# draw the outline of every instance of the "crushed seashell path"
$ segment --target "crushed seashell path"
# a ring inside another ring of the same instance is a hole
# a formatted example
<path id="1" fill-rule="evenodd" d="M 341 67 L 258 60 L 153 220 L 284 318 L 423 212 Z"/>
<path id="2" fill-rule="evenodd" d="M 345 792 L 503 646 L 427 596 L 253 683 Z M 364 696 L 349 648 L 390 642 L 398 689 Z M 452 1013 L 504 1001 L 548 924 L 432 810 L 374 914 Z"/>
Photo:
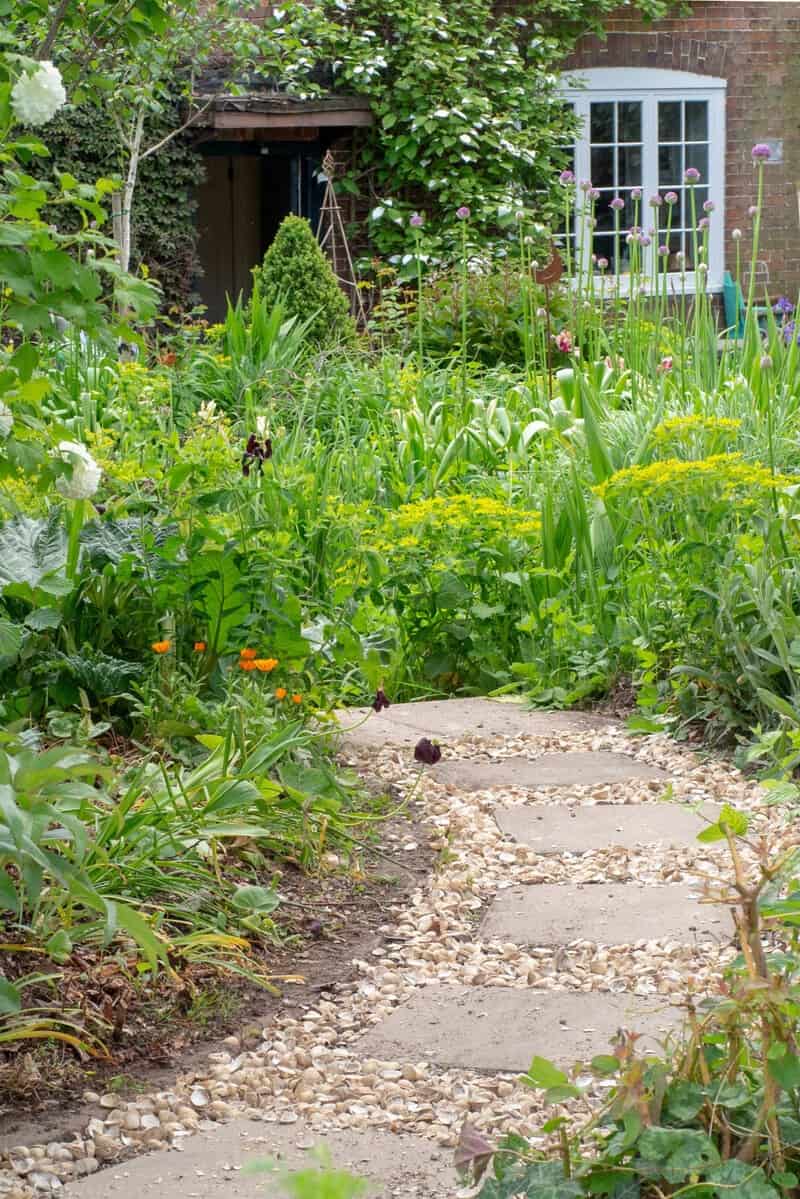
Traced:
<path id="1" fill-rule="evenodd" d="M 684 893 L 698 878 L 726 878 L 726 852 L 715 845 L 636 843 L 637 807 L 669 799 L 680 805 L 729 803 L 752 812 L 754 834 L 769 834 L 771 846 L 790 845 L 793 837 L 779 809 L 763 806 L 761 790 L 722 758 L 702 758 L 663 735 L 635 736 L 614 722 L 538 714 L 486 700 L 403 705 L 357 727 L 344 743 L 339 760 L 406 798 L 437 852 L 435 868 L 406 904 L 387 910 L 382 943 L 366 961 L 354 961 L 352 978 L 307 1010 L 289 1009 L 265 1028 L 259 1048 L 245 1052 L 233 1037 L 200 1074 L 176 1078 L 173 1088 L 124 1103 L 115 1095 L 89 1096 L 97 1110 L 81 1135 L 68 1142 L 11 1147 L 0 1161 L 0 1195 L 21 1199 L 54 1192 L 86 1199 L 136 1195 L 256 1196 L 265 1194 L 263 1179 L 246 1180 L 240 1164 L 278 1149 L 291 1162 L 321 1140 L 343 1145 L 344 1161 L 378 1185 L 378 1194 L 448 1197 L 463 1194 L 450 1163 L 464 1119 L 491 1139 L 508 1131 L 533 1132 L 545 1117 L 539 1096 L 516 1081 L 531 1053 L 562 1053 L 571 1065 L 570 1023 L 557 1014 L 579 1002 L 582 1042 L 593 1040 L 607 1002 L 648 1004 L 662 1016 L 688 994 L 713 993 L 724 965 L 735 955 L 729 914 L 724 932 L 705 939 L 692 929 L 698 906 L 693 894 L 680 898 L 677 925 L 659 938 L 635 937 L 636 904 L 624 904 L 625 941 L 615 935 L 615 915 L 606 935 L 560 939 L 558 919 L 543 933 L 537 924 L 536 887 L 563 886 L 565 916 L 576 898 L 624 885 L 645 907 Z M 627 844 L 565 851 L 526 843 L 502 832 L 495 817 L 499 808 L 571 806 L 582 819 L 593 805 L 618 805 Z M 482 922 L 506 894 L 519 897 L 525 932 L 520 938 L 482 936 Z M 535 762 L 548 755 L 582 755 L 574 782 L 535 786 Z M 463 772 L 472 765 L 526 773 L 526 785 L 474 786 Z M 413 745 L 420 731 L 441 741 L 443 762 L 432 769 L 413 763 Z M 554 1046 L 536 1044 L 541 1010 L 556 1023 Z M 399 862 L 419 846 L 410 835 L 386 847 Z M 615 781 L 602 781 L 601 756 L 618 755 Z M 207 1169 L 191 1164 L 201 1148 L 212 1161 Z M 450 764 L 457 764 L 460 782 L 447 781 Z M 607 1052 L 608 1042 L 601 1039 L 590 1052 Z"/>

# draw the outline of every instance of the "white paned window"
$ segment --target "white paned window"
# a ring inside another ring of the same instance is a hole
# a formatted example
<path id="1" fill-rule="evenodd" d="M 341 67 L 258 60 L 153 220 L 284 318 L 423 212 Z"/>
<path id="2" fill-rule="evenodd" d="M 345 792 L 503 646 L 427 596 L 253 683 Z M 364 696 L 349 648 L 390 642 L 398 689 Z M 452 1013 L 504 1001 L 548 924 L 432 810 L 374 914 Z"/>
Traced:
<path id="1" fill-rule="evenodd" d="M 666 267 L 679 284 L 682 271 L 688 288 L 695 288 L 695 246 L 702 244 L 702 234 L 694 235 L 701 220 L 708 220 L 708 287 L 722 288 L 724 263 L 725 80 L 683 72 L 657 69 L 595 68 L 564 74 L 564 97 L 579 118 L 580 132 L 574 148 L 574 169 L 577 181 L 590 181 L 597 193 L 593 247 L 595 258 L 609 262 L 608 273 L 626 274 L 630 250 L 624 234 L 637 222 L 650 244 L 643 248 L 645 270 L 649 273 L 659 246 L 666 247 Z M 572 252 L 583 255 L 583 269 L 590 269 L 588 238 L 580 235 L 580 212 L 586 203 L 585 192 L 577 187 Z M 670 193 L 677 197 L 674 203 L 651 207 L 650 198 Z M 686 172 L 700 172 L 693 190 L 686 183 Z M 615 214 L 623 235 L 615 238 Z M 618 202 L 616 215 L 611 200 Z"/>

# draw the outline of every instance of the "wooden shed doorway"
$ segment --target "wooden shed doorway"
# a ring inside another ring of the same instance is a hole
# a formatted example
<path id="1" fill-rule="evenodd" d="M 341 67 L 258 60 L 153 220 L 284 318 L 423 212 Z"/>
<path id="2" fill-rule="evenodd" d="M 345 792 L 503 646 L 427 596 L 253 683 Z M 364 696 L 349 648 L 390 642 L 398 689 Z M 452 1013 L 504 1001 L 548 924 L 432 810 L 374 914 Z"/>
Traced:
<path id="1" fill-rule="evenodd" d="M 234 303 L 240 294 L 247 300 L 252 288 L 252 269 L 261 262 L 284 217 L 290 214 L 305 215 L 316 229 L 323 187 L 319 177 L 319 151 L 315 148 L 284 143 L 250 143 L 215 141 L 202 144 L 206 176 L 197 193 L 198 254 L 202 272 L 197 288 L 209 322 L 219 322 L 225 319 L 228 297 Z"/>

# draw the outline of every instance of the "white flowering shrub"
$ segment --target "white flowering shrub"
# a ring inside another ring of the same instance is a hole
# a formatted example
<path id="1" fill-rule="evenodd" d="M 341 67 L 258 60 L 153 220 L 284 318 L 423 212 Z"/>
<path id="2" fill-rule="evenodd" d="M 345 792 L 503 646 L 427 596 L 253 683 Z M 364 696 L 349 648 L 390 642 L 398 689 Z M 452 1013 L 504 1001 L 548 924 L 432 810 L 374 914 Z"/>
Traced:
<path id="1" fill-rule="evenodd" d="M 23 125 L 35 127 L 45 124 L 50 121 L 65 103 L 67 99 L 60 72 L 51 61 L 45 61 L 34 64 L 19 77 L 13 86 L 11 93 L 11 107 L 16 120 Z"/>

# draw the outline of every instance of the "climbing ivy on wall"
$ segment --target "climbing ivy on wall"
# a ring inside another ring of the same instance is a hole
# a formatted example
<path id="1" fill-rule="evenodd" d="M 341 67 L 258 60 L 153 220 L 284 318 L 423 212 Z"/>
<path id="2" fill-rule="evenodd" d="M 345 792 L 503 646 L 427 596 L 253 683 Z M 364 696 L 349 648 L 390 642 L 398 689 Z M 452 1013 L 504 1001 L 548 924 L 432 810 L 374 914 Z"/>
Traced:
<path id="1" fill-rule="evenodd" d="M 195 189 L 203 177 L 203 160 L 195 148 L 190 134 L 173 140 L 158 154 L 142 162 L 140 183 L 133 205 L 134 242 L 131 270 L 144 265 L 147 271 L 162 286 L 166 308 L 175 305 L 185 308 L 193 302 L 193 287 L 197 272 L 195 213 L 196 209 Z M 67 171 L 82 181 L 93 182 L 102 176 L 114 176 L 121 171 L 116 157 L 118 141 L 112 134 L 109 118 L 97 107 L 83 106 L 69 109 L 65 115 L 48 126 L 49 159 L 41 169 Z M 150 130 L 154 138 L 181 125 L 177 103 L 172 111 L 167 110 L 151 123 Z"/>

